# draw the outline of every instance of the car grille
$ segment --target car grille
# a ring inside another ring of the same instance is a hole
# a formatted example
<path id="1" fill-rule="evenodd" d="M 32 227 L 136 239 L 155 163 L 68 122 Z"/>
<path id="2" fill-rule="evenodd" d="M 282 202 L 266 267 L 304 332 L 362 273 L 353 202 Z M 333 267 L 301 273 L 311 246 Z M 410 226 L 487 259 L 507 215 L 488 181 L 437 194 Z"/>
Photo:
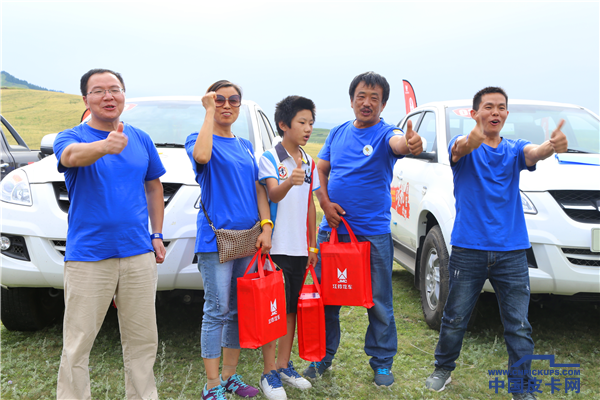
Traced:
<path id="1" fill-rule="evenodd" d="M 600 191 L 580 190 L 554 190 L 549 192 L 558 203 L 566 214 L 572 219 L 578 222 L 596 224 L 600 223 Z"/>
<path id="2" fill-rule="evenodd" d="M 66 241 L 62 240 L 51 240 L 52 245 L 56 251 L 62 255 L 63 256 L 65 256 L 66 250 Z M 170 242 L 171 241 L 165 241 L 163 242 L 165 249 L 169 246 Z"/>
<path id="3" fill-rule="evenodd" d="M 59 207 L 63 212 L 68 213 L 70 203 L 66 186 L 65 182 L 54 182 L 52 183 L 57 203 Z M 164 203 L 165 209 L 169 203 L 174 196 L 183 184 L 175 183 L 163 183 Z"/>
<path id="4" fill-rule="evenodd" d="M 600 267 L 600 253 L 594 252 L 588 249 L 582 248 L 561 248 L 562 252 L 566 255 L 568 261 L 574 265 L 596 267 Z"/>

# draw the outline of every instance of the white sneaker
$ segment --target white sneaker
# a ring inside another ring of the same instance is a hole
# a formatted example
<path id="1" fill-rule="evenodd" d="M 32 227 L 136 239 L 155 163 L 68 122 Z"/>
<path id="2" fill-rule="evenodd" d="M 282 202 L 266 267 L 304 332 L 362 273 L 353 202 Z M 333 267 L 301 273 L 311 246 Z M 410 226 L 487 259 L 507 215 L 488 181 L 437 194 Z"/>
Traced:
<path id="1" fill-rule="evenodd" d="M 282 382 L 287 384 L 293 387 L 303 390 L 312 388 L 311 384 L 308 380 L 303 377 L 295 370 L 291 361 L 289 361 L 287 368 L 283 368 L 278 370 Z"/>
<path id="2" fill-rule="evenodd" d="M 287 400 L 287 396 L 282 384 L 280 376 L 274 369 L 268 374 L 263 374 L 260 381 L 259 385 L 265 396 L 267 398 L 271 400 Z"/>

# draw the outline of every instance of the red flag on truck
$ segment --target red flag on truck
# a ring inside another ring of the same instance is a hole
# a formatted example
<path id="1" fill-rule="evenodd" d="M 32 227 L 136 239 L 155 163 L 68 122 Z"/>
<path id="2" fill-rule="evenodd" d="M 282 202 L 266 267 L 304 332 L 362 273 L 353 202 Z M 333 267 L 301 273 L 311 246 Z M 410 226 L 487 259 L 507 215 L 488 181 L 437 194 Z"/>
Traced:
<path id="1" fill-rule="evenodd" d="M 407 114 L 415 108 L 417 107 L 416 97 L 412 86 L 409 81 L 405 80 L 403 80 L 403 85 L 405 100 L 406 112 Z"/>

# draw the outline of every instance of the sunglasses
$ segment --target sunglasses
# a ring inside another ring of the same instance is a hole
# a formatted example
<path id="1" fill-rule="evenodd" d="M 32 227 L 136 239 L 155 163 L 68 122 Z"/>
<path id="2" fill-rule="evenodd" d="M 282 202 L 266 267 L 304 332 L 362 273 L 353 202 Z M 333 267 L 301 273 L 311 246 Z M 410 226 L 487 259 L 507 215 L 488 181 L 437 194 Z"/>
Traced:
<path id="1" fill-rule="evenodd" d="M 231 107 L 240 107 L 241 105 L 241 96 L 237 95 L 230 96 L 229 98 L 225 98 L 224 96 L 220 95 L 217 94 L 215 101 L 216 107 L 220 107 L 224 106 L 225 102 L 228 101 Z"/>

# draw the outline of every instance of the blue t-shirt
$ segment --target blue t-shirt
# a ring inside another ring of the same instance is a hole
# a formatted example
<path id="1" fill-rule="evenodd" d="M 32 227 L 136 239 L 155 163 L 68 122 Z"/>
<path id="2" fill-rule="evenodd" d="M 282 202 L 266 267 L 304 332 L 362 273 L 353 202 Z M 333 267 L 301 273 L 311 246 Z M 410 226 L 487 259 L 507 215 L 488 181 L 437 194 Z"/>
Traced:
<path id="1" fill-rule="evenodd" d="M 110 132 L 97 130 L 84 123 L 58 134 L 54 143 L 54 151 L 58 160 L 58 171 L 65 173 L 65 181 L 70 201 L 65 261 L 98 261 L 113 258 L 123 258 L 142 254 L 153 251 L 148 228 L 148 211 L 144 183 L 158 178 L 166 172 L 155 147 L 149 135 L 143 131 L 125 123 L 123 132 L 128 138 L 128 144 L 121 153 L 105 155 L 89 166 L 65 168 L 60 162 L 62 153 L 67 146 L 74 143 L 89 143 L 105 139 Z"/>
<path id="2" fill-rule="evenodd" d="M 185 144 L 187 153 L 192 163 L 196 178 L 201 190 L 201 198 L 208 215 L 216 229 L 233 229 L 240 230 L 252 228 L 259 219 L 257 200 L 256 183 L 258 176 L 258 167 L 254 156 L 252 144 L 248 140 L 236 137 L 229 138 L 213 135 L 213 147 L 210 161 L 206 164 L 198 164 L 193 157 L 193 150 L 198 136 L 197 132 L 188 136 Z M 197 234 L 195 248 L 196 253 L 217 252 L 216 237 L 200 206 L 197 218 Z"/>
<path id="3" fill-rule="evenodd" d="M 451 245 L 471 249 L 493 251 L 509 251 L 526 249 L 530 247 L 519 188 L 520 171 L 526 169 L 534 171 L 536 166 L 527 167 L 523 149 L 532 142 L 521 139 L 511 140 L 503 138 L 497 148 L 483 144 L 471 153 L 463 157 L 456 163 L 452 163 L 451 149 L 454 143 L 460 136 L 456 136 L 449 143 L 449 151 L 454 179 L 454 189 L 456 216 L 451 237 Z"/>
<path id="4" fill-rule="evenodd" d="M 389 144 L 391 136 L 402 133 L 397 127 L 387 124 L 382 118 L 379 123 L 369 128 L 359 129 L 354 126 L 353 121 L 349 121 L 331 130 L 322 149 L 317 156 L 321 159 L 330 162 L 331 168 L 327 189 L 330 200 L 340 205 L 346 213 L 345 218 L 356 235 L 370 236 L 391 233 L 391 194 L 390 185 L 392 180 L 394 163 L 403 155 L 395 155 Z M 324 215 L 320 228 L 326 231 L 331 231 Z M 344 234 L 348 233 L 342 222 L 337 233 Z"/>

